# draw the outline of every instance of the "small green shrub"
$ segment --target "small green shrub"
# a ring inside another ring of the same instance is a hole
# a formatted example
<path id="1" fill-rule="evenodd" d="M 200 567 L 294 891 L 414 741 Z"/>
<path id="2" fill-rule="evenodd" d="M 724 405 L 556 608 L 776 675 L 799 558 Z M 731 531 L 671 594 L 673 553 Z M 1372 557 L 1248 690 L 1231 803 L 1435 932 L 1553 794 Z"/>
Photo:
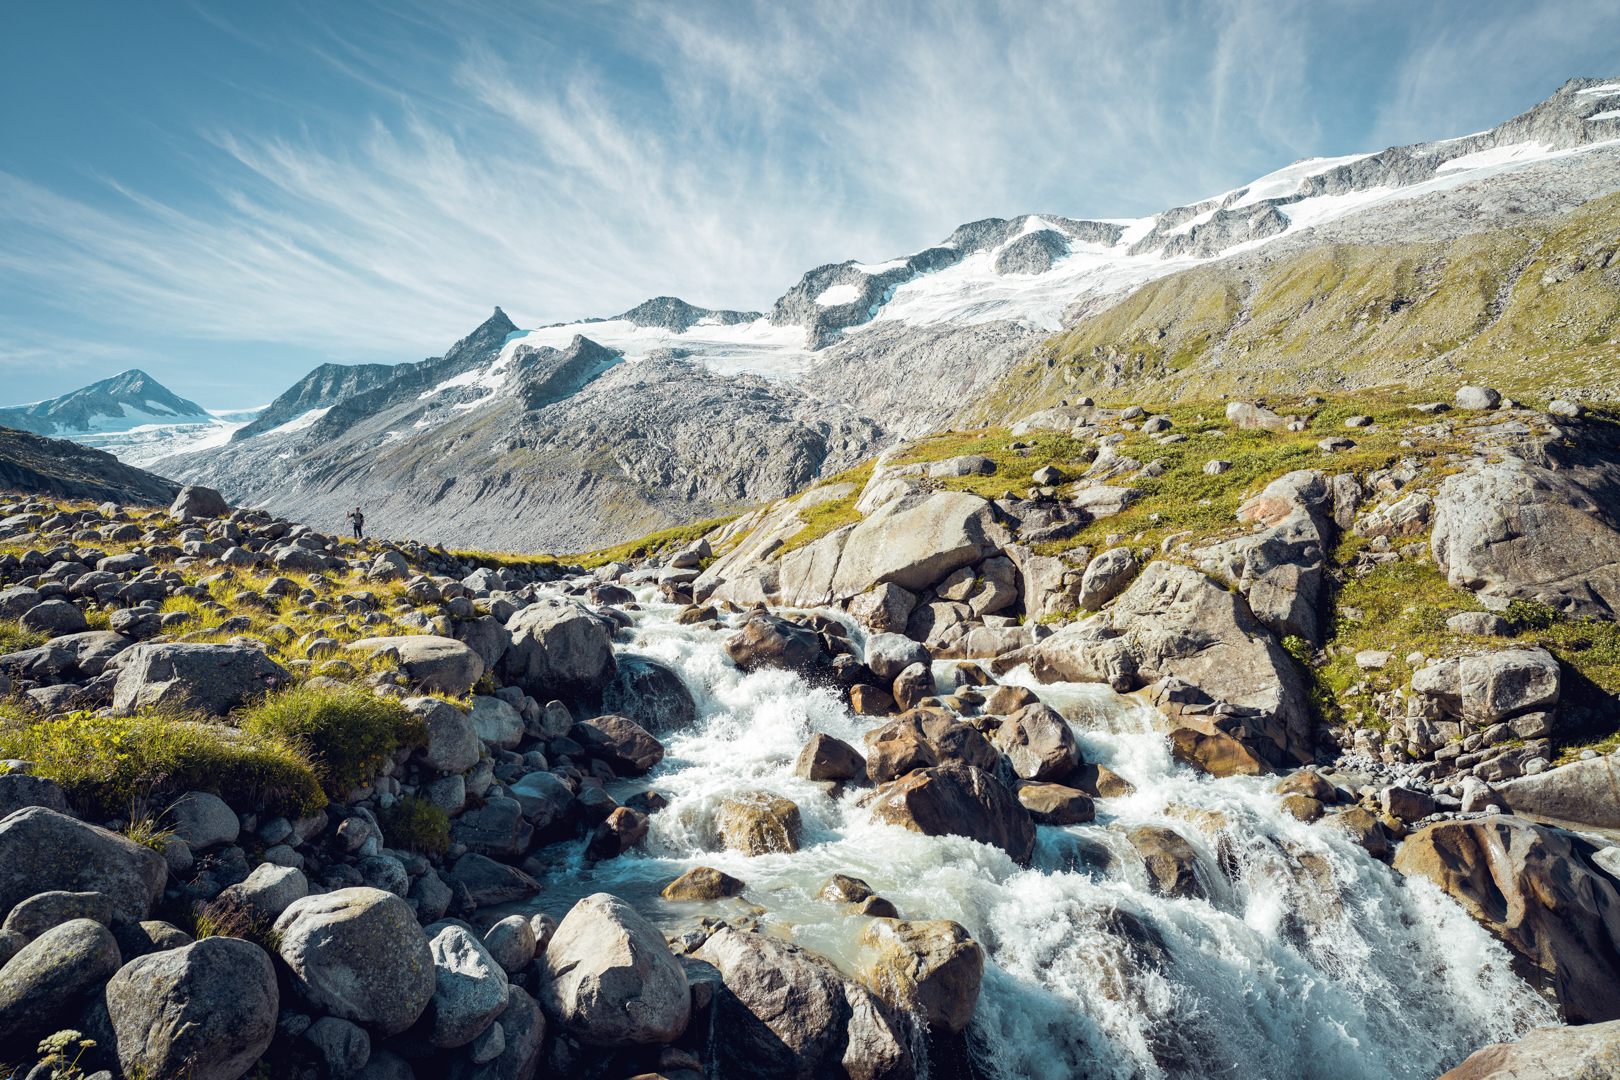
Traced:
<path id="1" fill-rule="evenodd" d="M 398 747 L 426 745 L 426 730 L 421 721 L 411 716 L 397 700 L 374 695 L 363 687 L 351 684 L 338 688 L 299 686 L 259 702 L 242 716 L 240 728 L 251 736 L 280 738 L 303 749 L 327 793 L 337 799 L 372 780 Z"/>
<path id="2" fill-rule="evenodd" d="M 305 817 L 326 804 L 326 799 L 314 770 L 297 748 L 274 736 L 251 737 L 230 728 L 176 715 L 153 713 L 131 718 L 106 718 L 81 713 L 41 720 L 0 718 L 0 756 L 32 760 L 35 773 L 56 781 L 76 808 L 99 819 L 121 813 L 151 797 L 175 797 L 189 790 L 212 791 L 234 805 L 266 804 L 291 817 Z"/>
<path id="3" fill-rule="evenodd" d="M 218 899 L 195 906 L 192 922 L 192 936 L 197 940 L 212 937 L 230 937 L 253 942 L 273 956 L 279 952 L 280 938 L 273 926 L 273 920 L 257 914 L 253 910 L 225 899 Z"/>
<path id="4" fill-rule="evenodd" d="M 447 851 L 449 844 L 449 818 L 443 810 L 421 796 L 410 796 L 382 814 L 380 820 L 387 845 L 392 848 L 415 851 L 425 855 L 437 855 Z"/>
<path id="5" fill-rule="evenodd" d="M 48 638 L 46 634 L 25 629 L 18 622 L 10 620 L 0 620 L 0 654 L 9 653 L 34 648 L 44 644 Z"/>
<path id="6" fill-rule="evenodd" d="M 1302 638 L 1292 635 L 1284 638 L 1282 644 L 1299 674 L 1307 696 L 1308 705 L 1314 721 L 1320 725 L 1339 722 L 1341 712 L 1332 689 L 1312 662 L 1314 653 L 1312 646 Z"/>
<path id="7" fill-rule="evenodd" d="M 1562 613 L 1551 607 L 1534 601 L 1514 600 L 1508 604 L 1504 617 L 1521 631 L 1546 631 L 1565 618 Z"/>

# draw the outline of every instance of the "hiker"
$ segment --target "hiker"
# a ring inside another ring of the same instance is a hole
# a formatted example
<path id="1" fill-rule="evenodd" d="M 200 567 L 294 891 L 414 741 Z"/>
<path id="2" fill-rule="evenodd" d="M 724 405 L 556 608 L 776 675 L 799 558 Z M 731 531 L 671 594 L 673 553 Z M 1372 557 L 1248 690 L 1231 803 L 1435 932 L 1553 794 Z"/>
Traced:
<path id="1" fill-rule="evenodd" d="M 345 516 L 351 521 L 354 533 L 354 537 L 357 542 L 363 542 L 364 538 L 363 534 L 364 518 L 360 508 L 356 507 L 352 512 Z"/>

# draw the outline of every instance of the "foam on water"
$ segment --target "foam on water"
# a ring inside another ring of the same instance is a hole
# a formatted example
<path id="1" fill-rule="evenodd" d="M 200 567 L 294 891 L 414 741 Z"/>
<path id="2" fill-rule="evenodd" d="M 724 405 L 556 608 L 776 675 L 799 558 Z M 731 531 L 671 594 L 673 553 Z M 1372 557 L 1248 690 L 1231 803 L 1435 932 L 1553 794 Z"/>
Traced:
<path id="1" fill-rule="evenodd" d="M 798 750 L 813 732 L 825 732 L 858 746 L 870 723 L 786 671 L 739 672 L 724 652 L 725 633 L 673 624 L 674 609 L 643 588 L 635 629 L 622 635 L 624 649 L 653 657 L 678 671 L 698 704 L 699 721 L 691 730 L 662 734 L 668 756 L 651 777 L 609 786 L 618 798 L 652 785 L 672 802 L 652 819 L 645 850 L 587 868 L 581 841 L 547 878 L 534 906 L 561 917 L 578 898 L 601 890 L 623 896 L 671 934 L 687 929 L 695 915 L 737 916 L 756 904 L 773 930 L 856 971 L 863 922 L 814 894 L 835 871 L 863 878 L 907 917 L 956 919 L 985 947 L 988 963 L 969 1039 L 989 1074 L 1009 1077 L 1432 1078 L 1480 1046 L 1556 1020 L 1549 1006 L 1510 973 L 1508 952 L 1428 882 L 1404 880 L 1335 830 L 1304 824 L 1281 812 L 1273 778 L 1207 778 L 1175 764 L 1146 707 L 1098 685 L 1041 685 L 1036 691 L 1070 720 L 1087 761 L 1104 764 L 1137 786 L 1135 795 L 1098 802 L 1096 821 L 1079 827 L 1041 827 L 1030 867 L 1018 867 L 1002 851 L 958 837 L 930 837 L 873 822 L 851 795 L 838 801 L 791 772 Z M 714 816 L 727 795 L 760 787 L 794 800 L 804 815 L 801 852 L 752 858 L 721 849 Z M 1170 899 L 1150 892 L 1145 867 L 1124 833 L 1143 824 L 1172 828 L 1196 849 L 1207 899 Z M 656 895 L 671 879 L 702 864 L 747 881 L 746 898 L 712 905 L 667 903 Z M 1034 685 L 1023 669 L 1001 681 Z"/>

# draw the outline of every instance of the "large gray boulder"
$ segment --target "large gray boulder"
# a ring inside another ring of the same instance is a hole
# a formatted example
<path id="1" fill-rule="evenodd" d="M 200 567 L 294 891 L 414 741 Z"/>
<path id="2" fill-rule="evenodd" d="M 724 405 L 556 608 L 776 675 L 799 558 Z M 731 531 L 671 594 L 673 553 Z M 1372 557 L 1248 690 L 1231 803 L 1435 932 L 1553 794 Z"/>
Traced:
<path id="1" fill-rule="evenodd" d="M 64 600 L 49 599 L 31 608 L 20 617 L 19 622 L 23 629 L 52 636 L 76 634 L 88 630 L 88 623 L 84 614 L 79 608 Z"/>
<path id="2" fill-rule="evenodd" d="M 577 602 L 549 597 L 520 610 L 506 623 L 513 636 L 500 667 L 504 683 L 517 686 L 538 701 L 548 701 L 563 696 L 590 695 L 600 692 L 615 670 L 611 633 L 604 623 Z"/>
<path id="3" fill-rule="evenodd" d="M 647 731 L 657 733 L 683 730 L 694 724 L 697 718 L 696 703 L 679 676 L 673 669 L 653 659 L 635 654 L 619 653 L 616 657 L 616 672 L 603 691 L 602 704 L 606 711 L 628 716 Z"/>
<path id="4" fill-rule="evenodd" d="M 848 533 L 829 583 L 829 599 L 838 600 L 852 598 L 880 584 L 893 583 L 914 592 L 927 588 L 957 569 L 977 563 L 1012 541 L 1006 529 L 996 522 L 991 502 L 964 492 L 936 491 L 911 494 L 892 500 L 871 513 Z"/>
<path id="5" fill-rule="evenodd" d="M 15 905 L 43 891 L 100 892 L 112 900 L 111 918 L 114 925 L 144 921 L 168 878 L 168 865 L 161 854 L 109 831 L 43 807 L 27 807 L 0 820 L 0 913 L 8 914 Z"/>
<path id="6" fill-rule="evenodd" d="M 932 657 L 925 645 L 899 633 L 877 633 L 869 636 L 866 643 L 865 656 L 865 665 L 881 678 L 892 682 L 902 671 L 915 664 L 930 665 Z"/>
<path id="7" fill-rule="evenodd" d="M 225 801 L 212 793 L 193 791 L 183 795 L 169 807 L 167 814 L 173 825 L 175 835 L 182 839 L 193 852 L 199 852 L 215 846 L 234 843 L 240 832 L 240 822 L 237 815 Z"/>
<path id="8" fill-rule="evenodd" d="M 401 669 L 414 684 L 425 690 L 437 690 L 452 696 L 464 696 L 485 673 L 484 660 L 469 646 L 454 639 L 431 635 L 365 638 L 354 642 L 347 648 L 370 657 L 391 650 L 398 656 Z"/>
<path id="9" fill-rule="evenodd" d="M 565 821 L 575 801 L 573 793 L 563 781 L 550 771 L 535 771 L 513 783 L 508 789 L 510 796 L 519 803 L 523 816 L 531 822 L 536 830 L 543 831 L 555 824 Z"/>
<path id="10" fill-rule="evenodd" d="M 256 867 L 244 881 L 227 887 L 221 893 L 219 898 L 250 911 L 260 918 L 274 921 L 294 902 L 308 896 L 308 882 L 301 870 L 294 867 L 285 867 L 266 862 Z"/>
<path id="11" fill-rule="evenodd" d="M 102 674 L 108 662 L 135 643 L 134 638 L 109 630 L 68 634 L 53 638 L 46 643 L 48 647 L 69 649 L 73 653 L 76 665 L 81 676 L 92 677 Z"/>
<path id="12" fill-rule="evenodd" d="M 229 514 L 230 508 L 221 494 L 212 488 L 189 484 L 181 489 L 168 511 L 170 517 L 182 521 L 221 517 Z"/>
<path id="13" fill-rule="evenodd" d="M 673 1042 L 685 1029 L 690 1016 L 691 1002 L 687 978 L 658 929 L 625 902 L 607 893 L 596 893 L 576 903 L 558 927 L 541 960 L 540 1002 L 548 1014 L 565 1030 L 587 1046 L 624 1046 Z"/>
<path id="14" fill-rule="evenodd" d="M 122 961 L 115 938 L 107 927 L 90 919 L 74 919 L 50 929 L 26 945 L 0 969 L 0 1045 L 10 1050 L 31 1050 L 40 1039 L 68 1025 L 82 1007 L 84 993 L 117 971 Z"/>
<path id="15" fill-rule="evenodd" d="M 1496 792 L 1513 814 L 1569 825 L 1591 828 L 1620 829 L 1620 772 L 1612 756 L 1602 756 L 1575 762 L 1537 774 L 1509 780 L 1496 785 Z"/>
<path id="16" fill-rule="evenodd" d="M 508 1001 L 506 973 L 479 940 L 460 926 L 452 925 L 441 930 L 430 942 L 436 985 L 423 1021 L 432 1025 L 427 1039 L 434 1047 L 447 1048 L 465 1046 L 479 1036 L 504 1012 Z"/>
<path id="17" fill-rule="evenodd" d="M 371 1058 L 370 1038 L 365 1030 L 348 1021 L 326 1016 L 318 1019 L 304 1032 L 304 1039 L 316 1047 L 327 1065 L 327 1073 L 331 1080 L 351 1080 L 365 1069 Z"/>
<path id="18" fill-rule="evenodd" d="M 849 603 L 849 613 L 874 633 L 903 634 L 910 616 L 917 603 L 917 595 L 889 581 L 855 597 Z"/>
<path id="19" fill-rule="evenodd" d="M 30 587 L 18 585 L 0 590 L 0 618 L 15 620 L 42 602 L 42 596 L 38 591 Z"/>
<path id="20" fill-rule="evenodd" d="M 451 822 L 451 841 L 465 845 L 470 852 L 496 858 L 516 859 L 527 848 L 533 832 L 532 827 L 524 820 L 521 804 L 511 798 L 495 797 L 489 799 L 481 806 L 463 813 Z"/>
<path id="21" fill-rule="evenodd" d="M 503 622 L 492 615 L 486 615 L 479 618 L 466 620 L 456 626 L 456 638 L 477 653 L 487 671 L 494 671 L 511 643 L 512 635 Z"/>
<path id="22" fill-rule="evenodd" d="M 385 1035 L 396 1034 L 411 1026 L 425 1009 L 435 989 L 434 961 L 425 935 L 409 905 L 391 893 L 364 887 L 342 889 L 292 902 L 274 925 L 280 937 L 279 953 L 290 969 L 293 983 L 313 1007 L 325 1013 L 370 1026 Z"/>
<path id="23" fill-rule="evenodd" d="M 1442 660 L 1414 671 L 1412 682 L 1413 692 L 1435 699 L 1442 710 L 1465 718 L 1479 725 L 1490 725 L 1524 713 L 1549 709 L 1560 700 L 1562 685 L 1561 670 L 1555 658 L 1544 647 L 1502 649 L 1486 653 Z"/>
<path id="24" fill-rule="evenodd" d="M 1000 848 L 1019 864 L 1026 864 L 1034 850 L 1036 827 L 1016 796 L 990 774 L 960 761 L 943 765 L 917 769 L 879 787 L 870 805 L 875 822 L 897 825 L 930 836 L 957 835 Z"/>
<path id="25" fill-rule="evenodd" d="M 998 675 L 1027 662 L 1039 681 L 1105 682 L 1123 692 L 1170 677 L 1192 684 L 1214 701 L 1230 703 L 1236 710 L 1225 717 L 1233 735 L 1271 765 L 1314 760 L 1311 718 L 1297 671 L 1277 640 L 1258 623 L 1243 600 L 1192 567 L 1157 561 L 1150 563 L 1108 611 L 1062 629 L 1040 642 L 996 658 L 991 667 Z"/>
<path id="26" fill-rule="evenodd" d="M 123 654 L 113 696 L 113 707 L 121 713 L 162 705 L 200 709 L 220 716 L 258 694 L 289 684 L 290 674 L 258 648 L 220 644 L 144 643 L 131 648 Z"/>
<path id="27" fill-rule="evenodd" d="M 141 1076 L 156 1080 L 237 1080 L 262 1056 L 275 1034 L 280 999 L 275 972 L 269 957 L 257 944 L 231 937 L 209 937 L 190 945 L 137 958 L 120 969 L 106 985 L 107 1013 L 116 1037 L 116 1054 L 126 1076 Z"/>
<path id="28" fill-rule="evenodd" d="M 1574 615 L 1613 619 L 1620 610 L 1620 526 L 1611 510 L 1620 496 L 1620 459 L 1611 451 L 1603 455 L 1577 452 L 1555 469 L 1514 457 L 1474 466 L 1441 482 L 1436 496 L 1431 548 L 1436 564 L 1447 573 L 1450 585 L 1498 598 L 1536 600 Z"/>
<path id="29" fill-rule="evenodd" d="M 1137 563 L 1134 552 L 1128 547 L 1116 547 L 1094 557 L 1087 565 L 1081 578 L 1080 589 L 1076 602 L 1080 609 L 1088 611 L 1098 610 L 1125 589 L 1137 572 Z"/>
<path id="30" fill-rule="evenodd" d="M 472 767 L 479 759 L 481 751 L 478 731 L 467 714 L 444 700 L 433 697 L 407 698 L 403 703 L 407 711 L 426 725 L 428 737 L 427 745 L 420 752 L 423 761 L 428 767 L 441 773 L 459 774 Z"/>
<path id="31" fill-rule="evenodd" d="M 34 806 L 43 807 L 65 814 L 68 808 L 65 794 L 56 781 L 23 773 L 0 774 L 0 821 L 19 809 Z"/>
<path id="32" fill-rule="evenodd" d="M 830 962 L 809 950 L 763 934 L 745 933 L 726 927 L 711 936 L 693 956 L 717 969 L 723 985 L 713 1004 L 714 1051 L 721 1075 L 794 1078 L 800 1080 L 844 1074 L 862 1080 L 909 1080 L 914 1074 L 910 1034 L 901 1019 L 860 985 L 842 976 Z"/>
<path id="33" fill-rule="evenodd" d="M 498 750 L 509 750 L 515 748 L 524 738 L 524 724 L 522 716 L 507 702 L 496 697 L 474 696 L 473 709 L 468 718 L 481 740 Z"/>
<path id="34" fill-rule="evenodd" d="M 101 892 L 77 892 L 49 891 L 39 893 L 16 905 L 6 917 L 2 928 L 30 940 L 40 936 L 49 929 L 75 919 L 87 919 L 111 926 L 112 900 Z"/>

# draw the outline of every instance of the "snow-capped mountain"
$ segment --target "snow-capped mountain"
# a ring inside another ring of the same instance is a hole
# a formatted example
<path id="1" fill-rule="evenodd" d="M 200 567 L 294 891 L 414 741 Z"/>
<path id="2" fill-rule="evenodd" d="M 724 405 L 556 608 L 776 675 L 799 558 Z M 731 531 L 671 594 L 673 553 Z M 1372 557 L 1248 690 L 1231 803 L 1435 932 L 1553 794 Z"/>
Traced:
<path id="1" fill-rule="evenodd" d="M 1462 319 L 1450 345 L 1498 326 L 1527 268 L 1575 240 L 1525 235 L 1577 214 L 1603 214 L 1620 186 L 1620 80 L 1576 79 L 1523 115 L 1481 134 L 1376 152 L 1297 162 L 1232 191 L 1141 219 L 1079 220 L 1051 213 L 971 222 L 924 251 L 876 264 L 852 260 L 811 269 L 765 313 L 707 310 L 664 296 L 612 318 L 522 330 L 499 312 L 443 356 L 412 364 L 317 368 L 224 445 L 164 460 L 158 471 L 313 520 L 359 503 L 382 532 L 512 549 L 579 550 L 786 493 L 863 458 L 887 441 L 940 428 L 960 414 L 984 418 L 1029 398 L 1029 374 L 1042 367 L 1066 380 L 1097 378 L 1106 386 L 1191 376 L 1241 387 L 1260 361 L 1224 346 L 1281 265 L 1303 252 L 1384 245 L 1374 262 L 1406 259 L 1399 245 L 1425 244 L 1414 281 L 1446 276 L 1449 247 L 1468 237 L 1501 235 L 1505 256 L 1460 291 L 1480 312 Z M 1130 314 L 1128 335 L 1091 348 L 1098 371 L 1056 369 L 1044 342 L 1116 318 L 1115 307 Z M 1357 294 L 1356 334 L 1368 321 L 1424 338 L 1424 305 L 1444 284 L 1391 299 Z M 1213 269 L 1231 273 L 1207 308 L 1228 314 L 1218 333 L 1199 329 L 1181 285 Z M 1355 379 L 1369 348 L 1352 344 L 1347 360 L 1311 378 Z M 1198 339 L 1173 357 L 1150 343 Z M 1303 305 L 1326 310 L 1337 280 Z M 1431 370 L 1417 363 L 1403 375 L 1414 379 Z M 1578 251 L 1561 265 L 1587 267 Z"/>

